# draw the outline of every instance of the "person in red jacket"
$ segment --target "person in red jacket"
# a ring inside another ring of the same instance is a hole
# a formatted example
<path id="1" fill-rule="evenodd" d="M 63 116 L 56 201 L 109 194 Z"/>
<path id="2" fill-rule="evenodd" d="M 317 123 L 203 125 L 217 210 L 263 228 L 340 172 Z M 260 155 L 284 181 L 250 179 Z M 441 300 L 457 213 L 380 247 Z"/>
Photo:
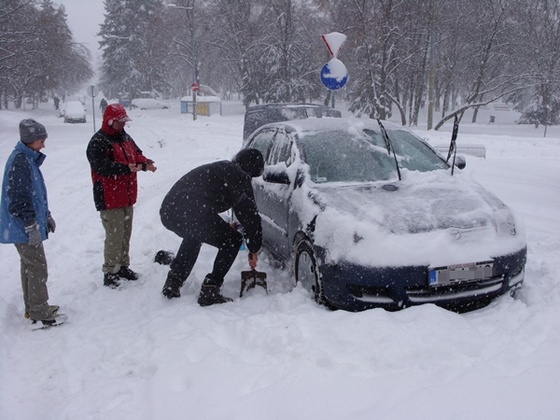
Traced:
<path id="1" fill-rule="evenodd" d="M 87 148 L 87 157 L 91 167 L 91 173 L 93 184 L 93 195 L 96 208 L 100 213 L 101 220 L 106 234 L 104 246 L 104 263 L 102 268 L 104 275 L 104 285 L 113 288 L 118 287 L 121 278 L 128 280 L 138 280 L 138 274 L 129 268 L 130 262 L 129 251 L 133 217 L 133 207 L 137 199 L 137 171 L 148 171 L 155 172 L 156 168 L 153 161 L 146 158 L 134 141 L 124 130 L 125 123 L 130 120 L 123 106 L 119 104 L 110 104 L 105 110 L 101 129 L 92 136 Z"/>

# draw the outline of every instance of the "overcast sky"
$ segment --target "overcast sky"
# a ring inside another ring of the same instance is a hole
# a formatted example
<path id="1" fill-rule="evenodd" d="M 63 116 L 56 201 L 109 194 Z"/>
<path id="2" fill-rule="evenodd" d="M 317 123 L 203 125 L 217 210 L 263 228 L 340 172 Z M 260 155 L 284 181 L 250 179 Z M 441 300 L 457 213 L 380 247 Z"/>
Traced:
<path id="1" fill-rule="evenodd" d="M 54 3 L 64 5 L 66 10 L 68 24 L 73 33 L 76 42 L 85 43 L 94 56 L 98 55 L 99 51 L 98 39 L 96 35 L 99 31 L 99 26 L 104 19 L 104 4 L 103 0 L 55 0 Z"/>

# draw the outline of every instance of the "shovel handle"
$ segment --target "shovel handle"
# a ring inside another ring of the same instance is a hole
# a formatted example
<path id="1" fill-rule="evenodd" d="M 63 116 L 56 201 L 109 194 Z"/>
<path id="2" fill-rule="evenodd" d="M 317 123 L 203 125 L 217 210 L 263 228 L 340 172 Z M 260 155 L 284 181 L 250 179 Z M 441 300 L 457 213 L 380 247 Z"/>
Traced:
<path id="1" fill-rule="evenodd" d="M 257 253 L 248 252 L 248 263 L 252 270 L 255 270 L 257 266 L 258 258 L 258 257 Z"/>

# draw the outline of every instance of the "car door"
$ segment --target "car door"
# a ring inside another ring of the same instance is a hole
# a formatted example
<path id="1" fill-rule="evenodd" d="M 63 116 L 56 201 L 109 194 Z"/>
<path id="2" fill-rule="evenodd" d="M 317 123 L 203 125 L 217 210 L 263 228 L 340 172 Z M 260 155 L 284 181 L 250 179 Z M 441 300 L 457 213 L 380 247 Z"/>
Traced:
<path id="1" fill-rule="evenodd" d="M 283 259 L 289 258 L 291 251 L 291 246 L 289 236 L 289 230 L 288 219 L 290 204 L 291 193 L 293 190 L 293 183 L 289 185 L 285 184 L 267 182 L 262 178 L 256 178 L 254 182 L 257 205 L 262 217 L 263 231 L 263 240 L 268 249 Z M 292 150 L 293 140 L 290 134 L 283 129 L 279 128 L 272 139 L 271 146 L 267 151 L 267 156 L 265 160 L 268 169 L 272 169 L 285 170 L 291 163 Z"/>
<path id="2" fill-rule="evenodd" d="M 266 185 L 260 176 L 259 178 L 253 178 L 253 188 L 258 211 L 261 216 L 263 233 L 263 241 L 265 246 L 270 249 L 274 249 L 277 237 L 275 224 L 269 214 L 274 213 L 274 209 L 270 208 L 274 203 L 268 199 Z M 269 165 L 269 158 L 270 152 L 273 146 L 273 141 L 277 132 L 277 128 L 264 128 L 251 136 L 248 140 L 246 146 L 248 148 L 253 148 L 258 150 L 264 155 L 265 166 Z"/>

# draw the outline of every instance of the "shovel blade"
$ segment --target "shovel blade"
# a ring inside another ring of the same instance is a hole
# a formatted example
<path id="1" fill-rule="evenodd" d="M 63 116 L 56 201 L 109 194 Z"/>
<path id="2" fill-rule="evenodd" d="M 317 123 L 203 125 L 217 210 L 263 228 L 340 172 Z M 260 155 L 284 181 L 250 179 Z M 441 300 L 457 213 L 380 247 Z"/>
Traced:
<path id="1" fill-rule="evenodd" d="M 257 286 L 263 287 L 268 295 L 267 281 L 266 283 L 267 274 L 264 272 L 259 272 L 253 269 L 249 271 L 241 271 L 241 280 L 242 278 L 241 286 L 240 297 L 251 289 Z"/>

